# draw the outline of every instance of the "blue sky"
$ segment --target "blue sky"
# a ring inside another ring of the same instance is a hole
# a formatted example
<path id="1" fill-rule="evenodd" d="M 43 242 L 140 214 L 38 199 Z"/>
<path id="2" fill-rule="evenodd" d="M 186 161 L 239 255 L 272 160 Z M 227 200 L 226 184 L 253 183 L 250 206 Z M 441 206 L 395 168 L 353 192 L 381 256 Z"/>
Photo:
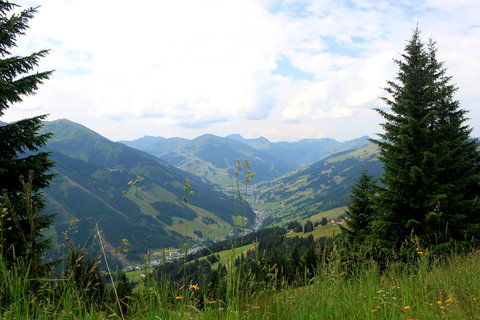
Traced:
<path id="1" fill-rule="evenodd" d="M 299 139 L 328 137 L 344 140 L 380 132 L 383 119 L 371 108 L 382 107 L 383 86 L 395 77 L 396 67 L 392 60 L 397 59 L 418 23 L 425 41 L 431 37 L 438 44 L 438 55 L 459 88 L 456 98 L 469 113 L 475 136 L 480 136 L 480 100 L 477 89 L 480 75 L 480 2 L 476 0 L 375 1 L 365 0 L 276 1 L 272 0 L 143 0 L 134 3 L 121 0 L 31 0 L 16 2 L 24 6 L 40 6 L 38 13 L 31 22 L 31 29 L 20 39 L 17 55 L 47 48 L 52 51 L 40 64 L 39 70 L 56 69 L 54 76 L 39 89 L 37 94 L 10 108 L 0 120 L 9 122 L 39 114 L 49 114 L 49 120 L 67 118 L 87 126 L 113 140 L 134 139 L 145 135 L 192 138 L 207 133 L 223 136 L 237 132 L 248 138 L 263 136 L 273 141 L 294 141 Z"/>

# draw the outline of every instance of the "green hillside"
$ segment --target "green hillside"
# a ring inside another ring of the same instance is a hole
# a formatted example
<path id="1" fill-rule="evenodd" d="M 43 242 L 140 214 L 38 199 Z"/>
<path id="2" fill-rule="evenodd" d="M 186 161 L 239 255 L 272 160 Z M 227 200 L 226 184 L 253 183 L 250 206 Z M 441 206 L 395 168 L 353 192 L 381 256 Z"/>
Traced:
<path id="1" fill-rule="evenodd" d="M 347 205 L 350 200 L 350 189 L 363 169 L 378 177 L 382 170 L 381 164 L 378 160 L 376 154 L 376 148 L 372 143 L 353 151 L 349 151 L 336 154 L 326 159 L 285 175 L 274 180 L 260 185 L 255 202 L 255 208 L 262 211 L 269 216 L 266 224 L 283 222 L 293 219 L 301 220 L 316 215 L 320 218 L 324 216 L 322 212 Z"/>
<path id="2" fill-rule="evenodd" d="M 55 232 L 59 235 L 69 229 L 74 221 L 77 232 L 71 232 L 71 236 L 79 246 L 86 244 L 93 238 L 92 230 L 97 223 L 110 249 L 123 245 L 122 239 L 127 239 L 130 246 L 127 257 L 133 259 L 150 249 L 176 246 L 184 239 L 185 229 L 192 240 L 201 240 L 222 238 L 229 234 L 233 221 L 232 214 L 233 200 L 228 196 L 213 189 L 213 185 L 190 173 L 184 172 L 149 154 L 111 141 L 80 125 L 66 120 L 59 120 L 45 123 L 43 130 L 55 134 L 47 145 L 47 150 L 52 152 L 52 157 L 56 164 L 54 171 L 57 175 L 52 184 L 45 192 L 47 203 L 46 211 L 57 213 Z M 185 209 L 183 200 L 186 177 L 190 182 L 193 196 L 188 198 L 187 220 L 185 220 Z M 245 211 L 245 216 L 253 222 L 253 212 L 248 206 Z"/>

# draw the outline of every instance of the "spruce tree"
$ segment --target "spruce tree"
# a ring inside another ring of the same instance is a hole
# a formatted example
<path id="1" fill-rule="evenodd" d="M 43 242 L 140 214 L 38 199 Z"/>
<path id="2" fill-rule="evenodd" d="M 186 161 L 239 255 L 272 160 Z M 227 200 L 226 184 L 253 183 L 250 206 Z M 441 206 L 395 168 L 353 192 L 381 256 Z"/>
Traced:
<path id="1" fill-rule="evenodd" d="M 345 235 L 347 243 L 352 244 L 362 244 L 368 235 L 372 232 L 371 228 L 372 222 L 376 214 L 375 203 L 375 189 L 376 187 L 373 180 L 373 176 L 364 171 L 360 175 L 357 181 L 351 190 L 351 202 L 345 213 L 348 217 L 346 220 L 345 226 L 340 226 Z"/>
<path id="2" fill-rule="evenodd" d="M 303 260 L 306 270 L 305 270 L 308 274 L 308 276 L 313 277 L 315 273 L 315 271 L 317 267 L 317 256 L 315 252 L 315 247 L 316 246 L 313 245 L 309 246 L 303 258 Z"/>
<path id="3" fill-rule="evenodd" d="M 303 231 L 305 233 L 306 233 L 310 232 L 314 230 L 314 226 L 312 222 L 313 221 L 307 220 L 304 226 Z"/>
<path id="4" fill-rule="evenodd" d="M 39 152 L 40 148 L 44 146 L 50 134 L 39 134 L 45 114 L 35 117 L 0 126 L 0 209 L 2 209 L 1 221 L 1 256 L 8 262 L 21 258 L 28 262 L 39 261 L 49 242 L 41 234 L 42 229 L 48 228 L 52 222 L 52 216 L 38 214 L 44 206 L 40 191 L 48 185 L 53 176 L 47 172 L 53 165 L 48 152 Z M 0 0 L 0 116 L 4 115 L 4 111 L 16 103 L 22 102 L 23 97 L 34 94 L 40 84 L 51 76 L 51 71 L 43 72 L 33 72 L 39 60 L 47 54 L 47 50 L 38 51 L 27 56 L 19 56 L 13 54 L 18 36 L 24 35 L 29 21 L 35 14 L 37 8 L 29 8 L 16 13 L 9 13 L 18 6 L 9 2 Z"/>
<path id="5" fill-rule="evenodd" d="M 420 32 L 417 27 L 406 46 L 400 60 L 395 60 L 399 70 L 395 81 L 389 81 L 385 89 L 388 95 L 383 100 L 391 110 L 376 109 L 387 121 L 383 123 L 384 133 L 380 134 L 381 140 L 374 141 L 379 147 L 379 157 L 384 165 L 384 174 L 381 179 L 383 186 L 378 195 L 378 206 L 381 213 L 375 223 L 374 230 L 380 243 L 384 248 L 399 247 L 409 236 L 419 239 L 422 245 L 433 246 L 447 243 L 452 240 L 468 240 L 479 235 L 480 218 L 478 202 L 480 174 L 478 142 L 470 137 L 471 129 L 466 125 L 465 110 L 461 109 L 458 101 L 454 100 L 454 94 L 457 89 L 451 82 L 451 77 L 447 76 L 443 63 L 437 61 L 435 43 L 431 41 L 425 45 L 420 38 Z"/>

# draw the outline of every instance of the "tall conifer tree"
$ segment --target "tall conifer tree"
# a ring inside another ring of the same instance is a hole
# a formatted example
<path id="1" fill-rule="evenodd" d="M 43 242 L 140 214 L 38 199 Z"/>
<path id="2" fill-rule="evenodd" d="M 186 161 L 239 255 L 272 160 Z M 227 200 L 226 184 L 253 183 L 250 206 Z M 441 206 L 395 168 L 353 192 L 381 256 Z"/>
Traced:
<path id="1" fill-rule="evenodd" d="M 478 150 L 478 142 L 470 137 L 471 130 L 466 124 L 465 112 L 453 96 L 457 89 L 451 82 L 451 77 L 447 76 L 443 63 L 437 61 L 435 43 L 431 41 L 426 45 L 420 40 L 420 32 L 417 27 L 407 45 L 401 59 L 395 61 L 399 68 L 395 81 L 389 81 L 386 90 L 388 97 L 382 98 L 391 110 L 376 109 L 387 121 L 383 123 L 384 133 L 379 135 L 382 139 L 374 142 L 380 147 L 379 156 L 384 165 L 384 174 L 381 180 L 384 186 L 378 195 L 378 203 L 381 214 L 375 223 L 374 230 L 383 247 L 399 247 L 403 241 L 411 236 L 419 238 L 423 245 L 435 245 L 444 244 L 452 240 L 468 240 L 479 235 L 480 216 L 478 203 L 475 199 L 480 195 L 480 160 Z"/>
<path id="2" fill-rule="evenodd" d="M 345 213 L 348 217 L 345 226 L 340 225 L 341 228 L 345 235 L 346 239 L 349 244 L 362 244 L 371 233 L 372 222 L 376 215 L 375 200 L 375 191 L 376 187 L 373 180 L 373 176 L 364 171 L 360 175 L 356 183 L 352 188 L 351 193 L 351 203 L 348 207 Z"/>
<path id="3" fill-rule="evenodd" d="M 22 257 L 30 261 L 38 261 L 48 243 L 41 235 L 41 231 L 52 224 L 52 216 L 38 214 L 44 206 L 40 192 L 41 189 L 47 187 L 53 176 L 47 172 L 53 165 L 47 152 L 38 152 L 51 135 L 38 133 L 46 114 L 8 124 L 0 127 L 0 199 L 2 239 L 0 252 L 7 262 Z M 47 50 L 38 51 L 27 56 L 17 56 L 12 53 L 16 46 L 17 37 L 23 35 L 28 27 L 28 23 L 35 13 L 37 8 L 31 8 L 15 13 L 10 13 L 18 6 L 10 2 L 0 0 L 0 116 L 4 116 L 4 111 L 14 104 L 22 101 L 22 97 L 34 94 L 40 84 L 51 76 L 51 71 L 45 72 L 33 72 L 39 60 L 47 54 Z"/>

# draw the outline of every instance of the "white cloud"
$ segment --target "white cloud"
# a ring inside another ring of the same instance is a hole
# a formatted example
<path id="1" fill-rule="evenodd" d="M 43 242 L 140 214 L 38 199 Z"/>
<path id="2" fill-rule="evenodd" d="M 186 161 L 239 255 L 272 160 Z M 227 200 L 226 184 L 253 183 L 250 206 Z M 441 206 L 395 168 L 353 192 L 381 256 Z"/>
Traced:
<path id="1" fill-rule="evenodd" d="M 56 69 L 55 75 L 38 92 L 15 110 L 7 110 L 5 121 L 30 114 L 51 113 L 53 118 L 66 117 L 97 128 L 110 138 L 117 139 L 144 135 L 189 136 L 209 131 L 221 135 L 238 132 L 246 136 L 262 135 L 280 140 L 325 136 L 350 138 L 375 132 L 381 119 L 370 108 L 378 106 L 378 99 L 387 80 L 392 80 L 396 71 L 392 58 L 397 58 L 418 22 L 425 38 L 431 36 L 438 41 L 440 59 L 445 61 L 451 75 L 460 88 L 458 97 L 471 112 L 468 116 L 478 119 L 480 106 L 476 85 L 480 71 L 480 59 L 477 54 L 480 48 L 480 30 L 477 26 L 480 7 L 479 1 L 417 1 L 403 2 L 359 0 L 355 1 L 303 1 L 304 7 L 292 12 L 295 1 L 245 0 L 189 0 L 167 1 L 144 0 L 135 3 L 109 0 L 37 0 L 28 3 L 41 6 L 19 48 L 20 55 L 44 48 L 52 48 L 50 55 L 41 62 L 41 70 Z M 271 74 L 277 67 L 275 60 L 286 57 L 295 68 L 313 75 L 309 81 Z"/>
<path id="2" fill-rule="evenodd" d="M 364 63 L 359 70 L 357 75 L 358 77 L 356 87 L 346 98 L 346 104 L 353 106 L 364 106 L 376 100 L 380 96 L 384 94 L 382 90 L 386 83 L 386 79 L 392 79 L 392 57 L 394 53 L 390 51 L 385 51 L 365 60 Z"/>

